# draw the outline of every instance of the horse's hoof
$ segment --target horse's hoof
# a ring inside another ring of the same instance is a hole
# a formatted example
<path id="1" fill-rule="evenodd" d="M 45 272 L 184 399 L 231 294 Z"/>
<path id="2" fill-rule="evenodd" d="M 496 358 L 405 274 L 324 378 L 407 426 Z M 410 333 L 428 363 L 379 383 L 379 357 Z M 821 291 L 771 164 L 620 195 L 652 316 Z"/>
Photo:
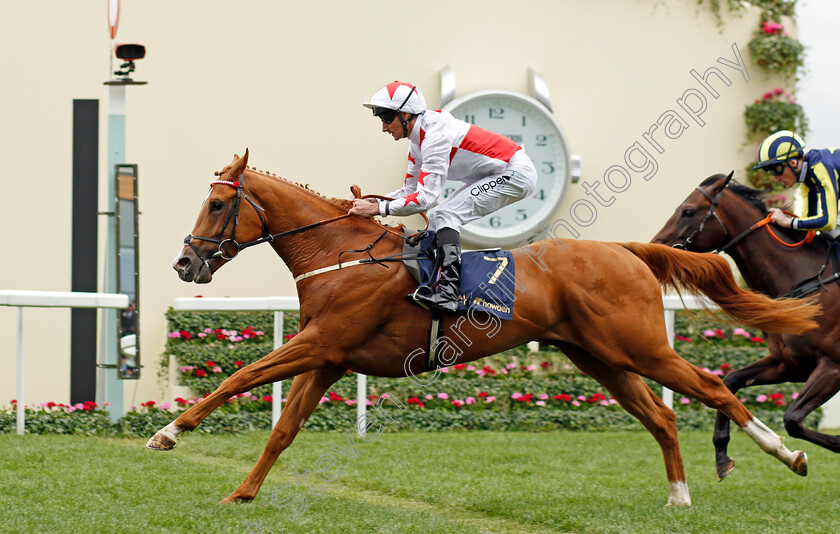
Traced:
<path id="1" fill-rule="evenodd" d="M 158 451 L 165 451 L 172 450 L 177 441 L 159 431 L 145 444 L 146 448 Z"/>
<path id="2" fill-rule="evenodd" d="M 796 456 L 790 468 L 795 474 L 802 476 L 807 476 L 807 454 L 803 451 L 793 451 Z"/>
<path id="3" fill-rule="evenodd" d="M 733 458 L 728 458 L 728 461 L 723 462 L 718 464 L 716 468 L 718 481 L 722 481 L 735 467 Z"/>
<path id="4" fill-rule="evenodd" d="M 232 494 L 217 503 L 218 504 L 245 503 L 250 503 L 253 499 L 253 497 L 245 497 L 237 496 L 234 494 Z"/>

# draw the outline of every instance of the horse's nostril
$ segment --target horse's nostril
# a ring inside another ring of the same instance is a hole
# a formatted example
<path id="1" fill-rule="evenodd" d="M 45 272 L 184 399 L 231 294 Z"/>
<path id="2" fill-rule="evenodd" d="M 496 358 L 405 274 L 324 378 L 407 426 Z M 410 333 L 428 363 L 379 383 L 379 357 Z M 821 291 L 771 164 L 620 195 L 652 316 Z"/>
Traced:
<path id="1" fill-rule="evenodd" d="M 173 265 L 174 270 L 187 270 L 190 266 L 191 262 L 188 257 L 180 257 Z"/>

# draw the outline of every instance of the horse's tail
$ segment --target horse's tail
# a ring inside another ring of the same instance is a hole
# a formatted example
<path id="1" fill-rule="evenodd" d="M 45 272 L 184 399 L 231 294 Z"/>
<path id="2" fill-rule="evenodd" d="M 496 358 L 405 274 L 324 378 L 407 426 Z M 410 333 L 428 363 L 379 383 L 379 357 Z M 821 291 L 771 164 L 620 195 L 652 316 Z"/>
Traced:
<path id="1" fill-rule="evenodd" d="M 731 318 L 742 324 L 767 331 L 792 334 L 799 334 L 817 327 L 815 319 L 822 311 L 819 305 L 805 300 L 785 298 L 772 299 L 762 294 L 742 289 L 737 285 L 728 262 L 718 254 L 688 252 L 663 245 L 630 242 L 620 244 L 647 264 L 662 286 L 693 294 L 703 293 L 713 301 Z"/>

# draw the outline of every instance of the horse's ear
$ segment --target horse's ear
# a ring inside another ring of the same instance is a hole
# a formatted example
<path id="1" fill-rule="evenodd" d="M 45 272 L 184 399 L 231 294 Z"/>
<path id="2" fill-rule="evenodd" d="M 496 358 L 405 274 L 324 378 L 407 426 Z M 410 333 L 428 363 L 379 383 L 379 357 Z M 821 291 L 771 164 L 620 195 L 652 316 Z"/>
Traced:
<path id="1" fill-rule="evenodd" d="M 729 183 L 732 179 L 734 175 L 734 170 L 732 170 L 725 179 L 724 182 L 723 188 L 725 188 Z"/>
<path id="2" fill-rule="evenodd" d="M 247 167 L 249 152 L 246 147 L 246 151 L 243 157 L 239 158 L 236 154 L 233 161 L 230 166 L 229 176 L 233 179 L 237 179 L 244 171 Z"/>

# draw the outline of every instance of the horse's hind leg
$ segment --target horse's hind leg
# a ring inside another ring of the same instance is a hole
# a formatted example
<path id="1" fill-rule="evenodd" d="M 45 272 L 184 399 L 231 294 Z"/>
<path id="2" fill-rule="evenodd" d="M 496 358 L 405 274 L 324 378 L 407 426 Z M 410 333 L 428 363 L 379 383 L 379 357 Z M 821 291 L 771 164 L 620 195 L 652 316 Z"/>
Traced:
<path id="1" fill-rule="evenodd" d="M 674 414 L 645 383 L 638 374 L 615 369 L 596 359 L 590 354 L 576 346 L 563 343 L 557 345 L 577 367 L 603 385 L 626 411 L 638 419 L 657 441 L 663 454 L 670 493 L 667 506 L 690 506 L 691 502 L 676 429 Z"/>
<path id="2" fill-rule="evenodd" d="M 644 373 L 639 369 L 632 369 L 673 390 L 696 399 L 708 406 L 721 412 L 733 421 L 765 451 L 781 461 L 796 473 L 803 476 L 807 474 L 807 458 L 803 451 L 790 451 L 783 444 L 782 438 L 753 416 L 733 394 L 726 387 L 719 378 L 709 373 L 704 372 L 681 358 L 674 350 L 664 343 L 661 347 L 650 352 L 652 358 L 644 361 Z M 634 367 L 641 366 L 640 362 L 636 361 Z"/>
<path id="3" fill-rule="evenodd" d="M 827 359 L 821 359 L 806 382 L 798 397 L 789 407 L 784 416 L 785 428 L 791 437 L 807 440 L 833 452 L 840 452 L 840 436 L 832 436 L 807 428 L 803 424 L 804 418 L 835 395 L 840 388 L 840 369 L 836 363 Z"/>
<path id="4" fill-rule="evenodd" d="M 770 356 L 766 356 L 740 369 L 733 371 L 724 377 L 723 383 L 733 394 L 746 386 L 783 383 L 781 382 L 797 381 L 791 374 L 783 362 Z M 730 438 L 730 419 L 720 412 L 717 412 L 713 440 L 716 453 L 716 466 L 718 480 L 723 480 L 731 471 L 734 467 L 734 461 L 728 456 L 727 449 Z"/>
<path id="5" fill-rule="evenodd" d="M 225 503 L 237 501 L 250 501 L 256 496 L 265 478 L 279 456 L 292 442 L 301 428 L 317 406 L 326 390 L 344 375 L 345 369 L 333 367 L 328 369 L 311 371 L 295 377 L 288 397 L 288 401 L 277 424 L 273 429 L 267 444 L 260 458 L 249 474 L 236 490 L 220 502 Z"/>

